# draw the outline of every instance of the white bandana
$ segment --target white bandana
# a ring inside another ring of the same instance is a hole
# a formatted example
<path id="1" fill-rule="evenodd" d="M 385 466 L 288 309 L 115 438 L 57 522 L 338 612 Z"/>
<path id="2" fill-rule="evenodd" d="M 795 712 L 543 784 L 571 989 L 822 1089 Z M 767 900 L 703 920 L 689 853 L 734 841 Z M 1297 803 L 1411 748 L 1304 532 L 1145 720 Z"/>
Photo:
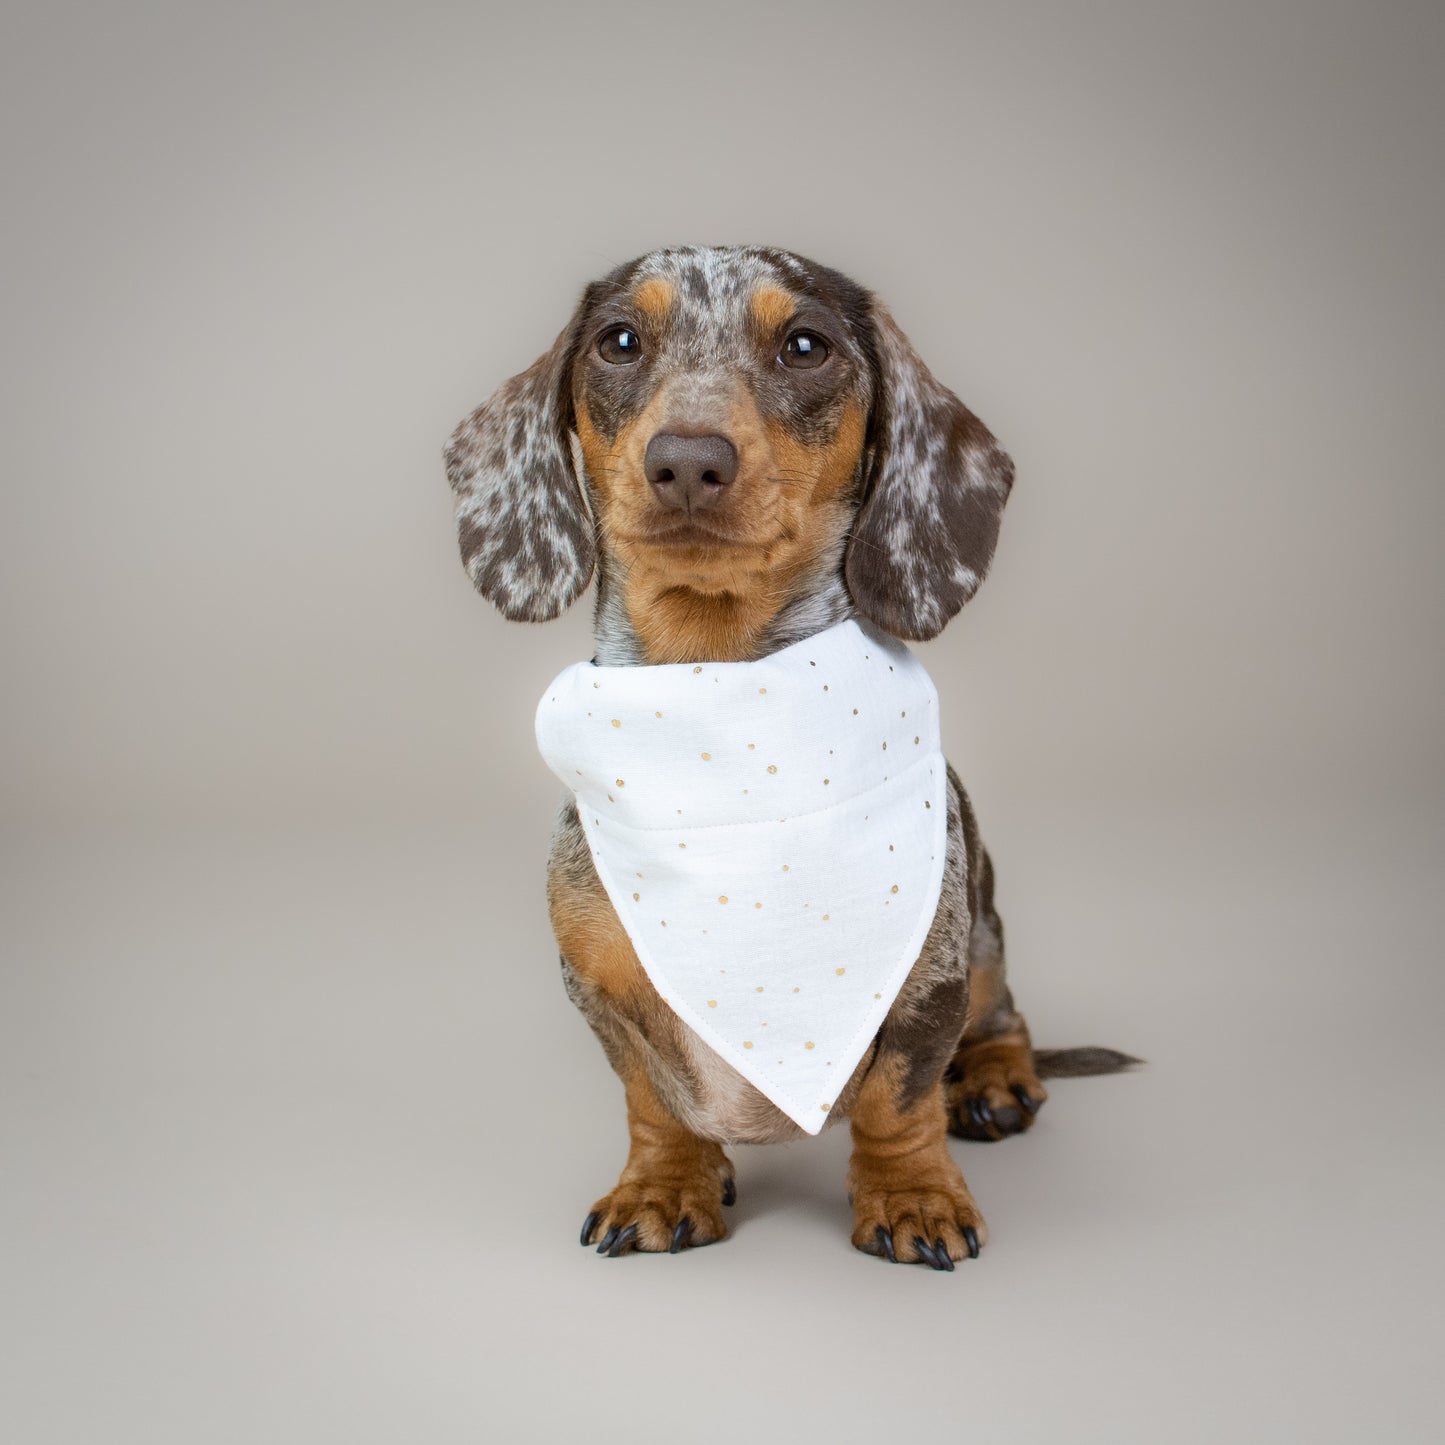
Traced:
<path id="1" fill-rule="evenodd" d="M 937 693 L 925 669 L 899 642 L 870 635 L 851 619 L 755 662 L 606 667 L 584 662 L 563 670 L 544 694 L 535 717 L 539 749 L 550 767 L 574 793 L 596 869 L 649 978 L 665 1003 L 711 1047 L 810 1135 L 818 1132 L 921 952 L 938 904 L 946 850 L 946 771 L 940 748 Z"/>

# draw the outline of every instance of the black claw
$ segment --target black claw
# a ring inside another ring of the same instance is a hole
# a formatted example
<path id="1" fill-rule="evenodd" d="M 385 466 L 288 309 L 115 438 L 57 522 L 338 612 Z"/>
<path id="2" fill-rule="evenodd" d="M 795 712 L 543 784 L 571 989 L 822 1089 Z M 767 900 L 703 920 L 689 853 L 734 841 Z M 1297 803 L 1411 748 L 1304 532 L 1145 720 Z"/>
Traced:
<path id="1" fill-rule="evenodd" d="M 985 1124 L 989 1124 L 993 1123 L 993 1115 L 989 1105 L 985 1099 L 980 1098 L 976 1101 L 978 1115 L 981 1121 Z"/>
<path id="2" fill-rule="evenodd" d="M 929 1264 L 934 1270 L 942 1270 L 943 1266 L 931 1248 L 922 1238 L 915 1236 L 913 1242 L 915 1248 L 925 1262 Z"/>
<path id="3" fill-rule="evenodd" d="M 734 1179 L 730 1177 L 723 1181 L 722 1202 L 724 1206 L 731 1206 L 736 1202 L 737 1192 Z"/>
<path id="4" fill-rule="evenodd" d="M 621 1233 L 608 1251 L 608 1257 L 618 1258 L 625 1253 L 631 1245 L 638 1232 L 638 1225 L 634 1223 L 628 1225 Z"/>
<path id="5" fill-rule="evenodd" d="M 613 1226 L 604 1236 L 597 1248 L 597 1254 L 606 1254 L 610 1249 L 620 1232 L 620 1227 Z"/>
<path id="6" fill-rule="evenodd" d="M 591 1211 L 583 1223 L 579 1242 L 583 1246 L 587 1246 L 590 1242 L 590 1236 L 599 1218 L 599 1211 Z"/>
<path id="7" fill-rule="evenodd" d="M 683 1216 L 673 1234 L 670 1246 L 669 1252 L 676 1255 L 683 1247 L 685 1237 L 691 1231 L 692 1223 L 689 1216 Z"/>
<path id="8" fill-rule="evenodd" d="M 891 1233 L 885 1226 L 878 1226 L 875 1233 L 875 1237 L 879 1248 L 879 1252 L 891 1262 L 898 1263 Z"/>
<path id="9" fill-rule="evenodd" d="M 955 1266 L 943 1240 L 940 1236 L 935 1242 L 935 1253 L 942 1262 L 942 1268 L 948 1272 L 954 1272 Z"/>
<path id="10" fill-rule="evenodd" d="M 1022 1086 L 1013 1086 L 1012 1092 L 1026 1112 L 1031 1115 L 1035 1114 L 1040 1106 L 1039 1102 L 1034 1100 Z"/>
<path id="11" fill-rule="evenodd" d="M 974 1260 L 979 1256 L 980 1248 L 977 1234 L 975 1229 L 970 1226 L 963 1228 L 962 1233 L 968 1248 L 969 1257 Z"/>

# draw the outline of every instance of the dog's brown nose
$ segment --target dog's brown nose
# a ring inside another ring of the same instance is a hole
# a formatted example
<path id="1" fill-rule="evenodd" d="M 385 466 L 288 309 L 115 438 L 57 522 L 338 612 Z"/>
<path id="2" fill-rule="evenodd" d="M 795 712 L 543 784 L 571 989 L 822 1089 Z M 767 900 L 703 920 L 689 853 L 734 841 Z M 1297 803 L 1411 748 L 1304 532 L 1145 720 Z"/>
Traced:
<path id="1" fill-rule="evenodd" d="M 659 499 L 665 506 L 690 512 L 715 506 L 737 475 L 738 459 L 736 449 L 727 438 L 720 435 L 686 436 L 669 433 L 656 433 L 649 442 L 644 455 L 645 476 Z"/>

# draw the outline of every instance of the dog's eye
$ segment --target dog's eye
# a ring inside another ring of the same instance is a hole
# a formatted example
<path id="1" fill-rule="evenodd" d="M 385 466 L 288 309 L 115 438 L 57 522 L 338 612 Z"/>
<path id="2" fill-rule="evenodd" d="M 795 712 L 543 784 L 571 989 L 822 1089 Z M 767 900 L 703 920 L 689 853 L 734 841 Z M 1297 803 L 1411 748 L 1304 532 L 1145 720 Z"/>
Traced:
<path id="1" fill-rule="evenodd" d="M 599 339 L 598 350 L 603 359 L 613 364 L 629 364 L 638 360 L 641 354 L 641 342 L 637 334 L 629 328 L 620 326 L 609 330 Z"/>
<path id="2" fill-rule="evenodd" d="M 779 358 L 786 366 L 797 369 L 809 369 L 819 367 L 830 355 L 829 347 L 822 337 L 808 331 L 799 331 L 791 334 L 785 342 Z"/>

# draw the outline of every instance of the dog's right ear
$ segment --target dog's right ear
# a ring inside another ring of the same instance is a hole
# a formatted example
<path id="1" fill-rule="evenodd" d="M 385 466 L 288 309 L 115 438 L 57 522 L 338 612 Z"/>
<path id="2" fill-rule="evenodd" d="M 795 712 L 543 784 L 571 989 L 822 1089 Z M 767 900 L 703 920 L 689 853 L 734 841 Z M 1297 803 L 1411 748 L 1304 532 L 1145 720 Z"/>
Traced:
<path id="1" fill-rule="evenodd" d="M 543 622 L 554 619 L 581 594 L 593 573 L 596 551 L 594 532 L 573 460 L 570 374 L 583 310 L 579 308 L 552 348 L 527 370 L 504 383 L 490 399 L 459 424 L 444 452 L 447 475 L 455 495 L 458 536 L 463 562 L 477 590 L 511 620 Z"/>

